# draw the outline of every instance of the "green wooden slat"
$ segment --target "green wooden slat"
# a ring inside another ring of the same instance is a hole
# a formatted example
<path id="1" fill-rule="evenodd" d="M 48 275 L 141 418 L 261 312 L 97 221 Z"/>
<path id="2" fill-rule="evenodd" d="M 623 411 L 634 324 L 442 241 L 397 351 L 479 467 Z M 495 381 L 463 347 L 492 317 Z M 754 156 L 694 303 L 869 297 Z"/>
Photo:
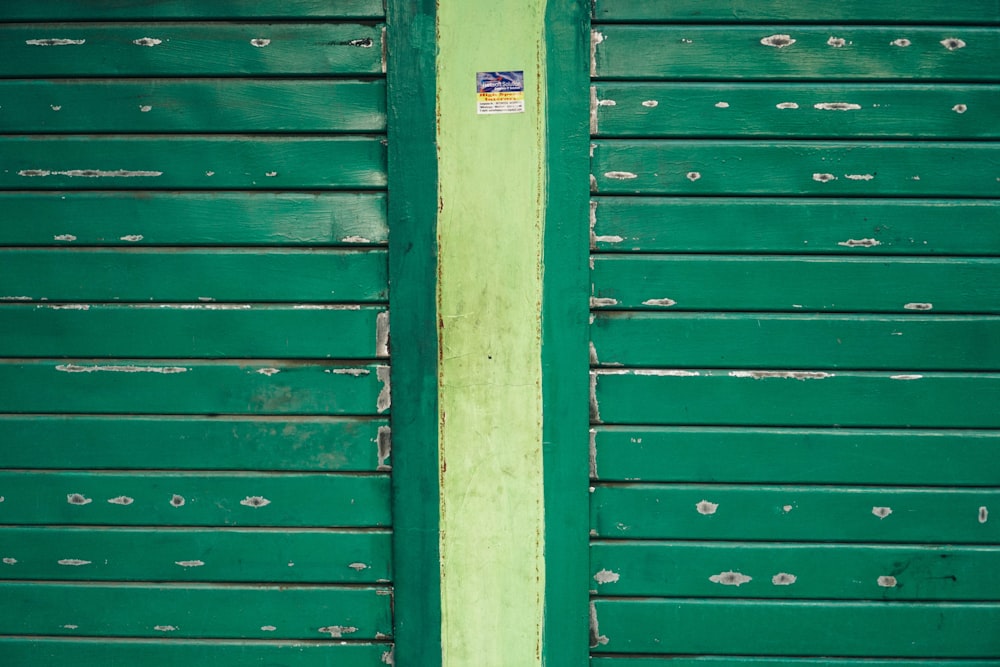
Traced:
<path id="1" fill-rule="evenodd" d="M 7 133 L 190 132 L 377 132 L 385 129 L 385 85 L 383 81 L 210 79 L 181 81 L 165 79 L 140 81 L 87 79 L 48 81 L 0 80 L 0 131 Z"/>
<path id="2" fill-rule="evenodd" d="M 387 581 L 391 578 L 390 559 L 391 534 L 384 532 L 308 531 L 259 531 L 239 529 L 216 530 L 108 529 L 59 527 L 55 528 L 0 528 L 0 548 L 4 561 L 0 576 L 8 580 L 155 581 L 195 581 L 315 583 L 374 583 Z M 68 558 L 89 561 L 88 565 L 70 566 L 60 565 L 58 561 Z"/>
<path id="3" fill-rule="evenodd" d="M 250 474 L 190 473 L 2 472 L 0 482 L 5 500 L 0 505 L 0 522 L 9 525 L 46 525 L 197 526 L 377 527 L 389 525 L 389 478 L 385 475 Z M 52 556 L 55 560 L 85 558 L 68 554 Z M 89 565 L 69 566 L 85 568 Z"/>
<path id="4" fill-rule="evenodd" d="M 908 429 L 889 430 L 831 429 L 636 427 L 597 427 L 594 432 L 596 478 L 607 481 L 860 484 L 991 486 L 1000 478 L 1000 431 L 974 430 L 939 431 Z"/>
<path id="5" fill-rule="evenodd" d="M 885 542 L 974 543 L 996 543 L 1000 537 L 1000 523 L 988 516 L 1000 501 L 1000 489 L 955 489 L 852 487 L 679 485 L 626 484 L 601 485 L 591 495 L 592 537 L 622 539 L 674 539 Z"/>
<path id="6" fill-rule="evenodd" d="M 229 305 L 223 308 L 211 305 L 99 305 L 77 304 L 69 306 L 2 304 L 0 308 L 0 354 L 9 357 L 62 357 L 105 358 L 110 357 L 149 358 L 303 358 L 368 359 L 387 356 L 387 313 L 384 307 L 318 307 Z"/>
<path id="7" fill-rule="evenodd" d="M 391 439 L 387 419 L 318 417 L 292 419 L 280 418 L 210 417 L 72 416 L 20 416 L 0 415 L 0 468 L 92 469 L 254 470 L 334 472 L 338 471 L 375 471 L 391 464 Z"/>
<path id="8" fill-rule="evenodd" d="M 999 133 L 994 118 L 1000 110 L 1000 90 L 997 86 L 947 85 L 794 84 L 647 83 L 630 82 L 595 85 L 592 132 L 600 136 L 658 136 L 663 137 L 704 136 L 765 136 L 815 138 L 847 136 L 872 137 L 993 138 Z M 797 109 L 779 108 L 790 103 L 797 104 Z"/>
<path id="9" fill-rule="evenodd" d="M 895 546 L 828 544 L 660 542 L 602 542 L 591 545 L 591 587 L 601 596 L 733 597 L 772 598 L 903 600 L 995 600 L 1000 593 L 1000 574 L 994 566 L 1000 554 L 995 547 Z"/>
<path id="10" fill-rule="evenodd" d="M 353 245 L 386 244 L 388 236 L 385 195 L 381 193 L 214 192 L 210 193 L 112 192 L 0 192 L 0 245 L 99 245 L 122 246 L 147 245 Z M 135 234 L 141 221 L 141 240 Z"/>
<path id="11" fill-rule="evenodd" d="M 269 136 L 135 137 L 9 137 L 0 139 L 0 189 L 245 189 L 260 190 L 291 189 L 366 189 L 383 187 L 386 183 L 384 146 L 378 137 L 273 137 Z"/>
<path id="12" fill-rule="evenodd" d="M 949 370 L 1000 370 L 1000 316 L 902 315 L 898 316 L 719 313 L 670 313 L 620 312 L 598 314 L 591 327 L 591 337 L 599 364 L 609 366 L 710 367 Z"/>
<path id="13" fill-rule="evenodd" d="M 334 75 L 380 75 L 383 71 L 381 25 L 317 23 L 159 23 L 155 24 L 79 23 L 16 24 L 0 25 L 0 58 L 4 63 L 3 76 L 33 78 L 67 76 L 157 76 Z"/>
<path id="14" fill-rule="evenodd" d="M 1000 57 L 1000 33 L 985 27 L 844 26 L 817 26 L 773 24 L 757 26 L 641 26 L 607 25 L 595 27 L 593 73 L 597 78 L 652 79 L 849 80 L 936 80 L 997 81 L 999 77 L 995 68 L 983 65 Z M 843 40 L 842 46 L 834 46 L 830 40 Z M 761 42 L 773 38 L 771 43 Z"/>
<path id="15" fill-rule="evenodd" d="M 166 251 L 136 249 L 127 250 L 17 249 L 0 250 L 0 301 L 38 300 L 83 302 L 102 301 L 238 302 L 257 301 L 288 302 L 316 301 L 327 302 L 368 302 L 385 300 L 387 289 L 385 250 L 360 251 L 346 250 L 222 250 L 174 249 Z M 139 221 L 134 231 L 141 235 L 143 225 Z"/>
<path id="16" fill-rule="evenodd" d="M 632 371 L 598 371 L 592 399 L 592 414 L 599 423 L 628 424 L 755 425 L 962 428 L 997 428 L 1000 424 L 1000 374 L 875 372 L 675 370 L 652 369 Z"/>
<path id="17" fill-rule="evenodd" d="M 649 656 L 635 657 L 615 657 L 598 656 L 590 658 L 590 667 L 998 667 L 1000 660 L 970 660 L 914 659 L 894 658 L 890 659 L 844 658 L 785 658 L 746 656 L 673 656 L 658 658 Z"/>
<path id="18" fill-rule="evenodd" d="M 391 615 L 388 591 L 371 588 L 299 587 L 286 586 L 130 585 L 111 584 L 101 585 L 21 583 L 0 584 L 0 591 L 6 603 L 0 610 L 0 633 L 26 635 L 96 636 L 178 638 L 321 639 L 339 642 L 340 638 L 365 639 L 391 635 Z"/>
<path id="19" fill-rule="evenodd" d="M 592 200 L 594 231 L 591 244 L 599 251 L 635 251 L 747 253 L 755 252 L 849 254 L 910 254 L 977 255 L 1000 254 L 1000 204 L 996 201 L 958 200 L 765 198 L 601 197 Z"/>
<path id="20" fill-rule="evenodd" d="M 377 18 L 384 14 L 381 0 L 256 0 L 251 3 L 241 0 L 159 0 L 152 2 L 145 0 L 33 0 L 29 3 L 10 3 L 0 7 L 0 20 L 105 20 L 177 18 L 182 19 L 214 19 L 241 18 L 264 19 L 302 17 L 319 18 Z"/>
<path id="21" fill-rule="evenodd" d="M 907 143 L 783 142 L 688 141 L 680 140 L 604 140 L 594 142 L 592 169 L 595 191 L 604 194 L 684 194 L 688 195 L 769 194 L 866 197 L 887 195 L 931 197 L 997 197 L 1000 193 L 1000 143 Z"/>
<path id="22" fill-rule="evenodd" d="M 593 651 L 614 653 L 745 654 L 750 647 L 759 655 L 893 657 L 995 657 L 1000 649 L 1000 634 L 991 631 L 1000 625 L 1000 606 L 993 604 L 954 603 L 850 602 L 829 603 L 752 600 L 599 600 L 595 602 L 598 644 Z"/>
<path id="23" fill-rule="evenodd" d="M 634 256 L 599 256 L 593 261 L 594 307 L 689 310 L 780 311 L 860 311 L 906 313 L 924 312 L 945 313 L 996 313 L 1000 308 L 1000 260 L 990 259 L 785 257 L 779 256 L 729 256 L 640 255 Z"/>

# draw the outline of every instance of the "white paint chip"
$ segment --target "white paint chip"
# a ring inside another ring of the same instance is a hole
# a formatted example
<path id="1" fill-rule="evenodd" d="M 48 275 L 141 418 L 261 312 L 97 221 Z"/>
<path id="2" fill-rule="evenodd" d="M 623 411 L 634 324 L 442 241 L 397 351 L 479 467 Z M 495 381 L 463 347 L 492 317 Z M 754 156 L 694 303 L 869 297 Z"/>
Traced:
<path id="1" fill-rule="evenodd" d="M 849 180 L 856 181 L 871 181 L 876 177 L 872 174 L 845 174 L 845 178 Z"/>
<path id="2" fill-rule="evenodd" d="M 61 46 L 82 45 L 86 43 L 85 39 L 46 38 L 45 38 L 43 39 L 34 39 L 26 40 L 24 44 L 31 46 Z"/>
<path id="3" fill-rule="evenodd" d="M 716 108 L 725 109 L 730 107 L 730 103 L 723 101 L 719 101 L 714 105 Z"/>
<path id="4" fill-rule="evenodd" d="M 139 108 L 140 112 L 144 113 L 148 113 L 152 110 L 152 106 L 148 105 L 141 105 Z"/>
<path id="5" fill-rule="evenodd" d="M 148 37 L 144 37 L 139 39 L 133 40 L 133 44 L 140 46 L 149 47 L 154 47 L 162 44 L 162 40 L 160 39 Z"/>
<path id="6" fill-rule="evenodd" d="M 988 514 L 989 514 L 987 506 L 981 506 L 978 510 L 978 521 L 981 525 L 987 523 L 988 519 Z"/>
<path id="7" fill-rule="evenodd" d="M 904 305 L 904 309 L 909 310 L 929 311 L 933 309 L 933 304 L 924 302 L 912 302 Z"/>
<path id="8" fill-rule="evenodd" d="M 343 243 L 371 243 L 371 240 L 360 236 L 348 236 L 340 240 Z"/>
<path id="9" fill-rule="evenodd" d="M 376 399 L 376 405 L 377 413 L 381 414 L 388 410 L 391 406 L 391 378 L 390 367 L 385 365 L 379 365 L 376 369 L 376 379 L 382 383 L 382 387 Z"/>
<path id="10" fill-rule="evenodd" d="M 152 628 L 156 631 L 163 632 L 172 632 L 177 630 L 176 626 L 168 625 L 157 625 Z"/>
<path id="11" fill-rule="evenodd" d="M 872 509 L 872 514 L 878 518 L 883 519 L 887 517 L 892 514 L 892 510 L 890 507 L 878 506 L 874 506 Z"/>
<path id="12" fill-rule="evenodd" d="M 797 580 L 796 575 L 782 572 L 774 575 L 771 580 L 772 584 L 776 586 L 786 586 L 794 584 Z"/>
<path id="13" fill-rule="evenodd" d="M 185 505 L 186 501 L 184 497 L 176 494 L 171 497 L 170 504 L 174 507 L 180 507 Z"/>
<path id="14" fill-rule="evenodd" d="M 762 38 L 760 41 L 761 44 L 767 46 L 780 49 L 794 44 L 797 40 L 793 39 L 790 35 L 784 34 L 775 34 Z"/>
<path id="15" fill-rule="evenodd" d="M 951 37 L 940 40 L 940 44 L 944 46 L 948 51 L 954 51 L 963 48 L 967 45 L 964 41 L 958 38 Z"/>
<path id="16" fill-rule="evenodd" d="M 902 374 L 898 375 L 893 375 L 889 377 L 893 380 L 908 381 L 923 379 L 923 375 L 915 374 Z"/>
<path id="17" fill-rule="evenodd" d="M 873 247 L 881 245 L 881 242 L 873 238 L 864 238 L 860 239 L 849 239 L 845 241 L 838 242 L 838 246 L 854 248 L 860 247 L 867 248 Z"/>
<path id="18" fill-rule="evenodd" d="M 67 503 L 74 505 L 86 505 L 92 503 L 92 499 L 86 497 L 82 494 L 78 493 L 67 494 Z"/>
<path id="19" fill-rule="evenodd" d="M 275 177 L 279 174 L 275 171 L 269 171 L 271 172 L 266 172 L 265 175 L 267 177 Z"/>
<path id="20" fill-rule="evenodd" d="M 79 628 L 79 626 L 74 624 L 67 624 L 60 626 L 64 629 L 74 630 Z"/>
<path id="21" fill-rule="evenodd" d="M 799 105 L 794 102 L 784 102 L 776 104 L 776 108 L 781 110 L 798 109 Z"/>
<path id="22" fill-rule="evenodd" d="M 692 182 L 699 180 L 701 176 L 700 172 L 695 171 L 691 171 L 686 174 L 687 179 Z"/>
<path id="23" fill-rule="evenodd" d="M 620 574 L 606 569 L 602 569 L 596 573 L 593 578 L 600 585 L 619 582 Z"/>
<path id="24" fill-rule="evenodd" d="M 64 566 L 71 566 L 76 567 L 90 564 L 93 562 L 79 559 L 63 559 L 58 561 L 57 561 L 59 565 Z"/>
<path id="25" fill-rule="evenodd" d="M 861 105 L 855 103 L 839 102 L 825 102 L 823 103 L 818 103 L 813 105 L 814 108 L 820 110 L 844 111 L 853 110 L 861 110 Z"/>
<path id="26" fill-rule="evenodd" d="M 784 505 L 782 509 L 784 513 L 788 513 L 790 512 L 794 509 L 793 505 Z"/>
<path id="27" fill-rule="evenodd" d="M 828 173 L 812 173 L 812 180 L 823 183 L 837 180 L 837 177 L 835 175 Z"/>
<path id="28" fill-rule="evenodd" d="M 637 174 L 631 172 L 623 171 L 609 171 L 604 174 L 605 177 L 610 179 L 617 180 L 629 180 L 637 178 Z"/>
<path id="29" fill-rule="evenodd" d="M 822 380 L 836 376 L 834 374 L 818 371 L 771 371 L 757 370 L 751 371 L 739 370 L 737 371 L 729 371 L 728 376 L 738 378 L 748 378 L 756 380 L 769 379 L 791 379 L 800 381 L 813 380 Z"/>
<path id="30" fill-rule="evenodd" d="M 63 106 L 59 105 L 50 105 L 50 107 L 52 110 L 57 112 L 61 110 Z"/>
<path id="31" fill-rule="evenodd" d="M 57 235 L 53 237 L 55 241 L 72 242 L 77 240 L 77 236 L 70 234 L 60 234 L 62 235 Z"/>
<path id="32" fill-rule="evenodd" d="M 637 376 L 649 376 L 672 377 L 700 377 L 700 372 L 684 370 L 676 369 L 636 369 L 631 372 Z"/>
<path id="33" fill-rule="evenodd" d="M 175 564 L 184 568 L 199 567 L 206 565 L 203 561 L 199 560 L 186 560 L 184 561 L 176 561 Z"/>
<path id="34" fill-rule="evenodd" d="M 268 505 L 272 502 L 262 496 L 248 496 L 239 502 L 241 505 L 255 508 L 263 507 Z"/>
<path id="35" fill-rule="evenodd" d="M 642 302 L 643 305 L 651 306 L 664 307 L 670 307 L 676 305 L 677 302 L 675 300 L 668 298 L 655 298 L 653 299 L 649 299 Z"/>
<path id="36" fill-rule="evenodd" d="M 887 576 L 878 576 L 877 582 L 878 586 L 887 588 L 891 588 L 897 586 L 897 579 L 893 576 Z"/>
<path id="37" fill-rule="evenodd" d="M 277 374 L 281 372 L 280 369 L 272 368 L 264 368 L 254 371 L 258 374 L 264 375 L 270 377 Z"/>
<path id="38" fill-rule="evenodd" d="M 366 564 L 358 562 L 354 562 L 356 563 L 351 563 L 348 567 L 358 572 L 360 572 L 369 568 L 370 567 Z"/>
<path id="39" fill-rule="evenodd" d="M 831 35 L 826 42 L 829 46 L 836 48 L 841 48 L 845 46 L 848 42 L 843 38 L 836 37 Z"/>
<path id="40" fill-rule="evenodd" d="M 110 372 L 127 373 L 144 373 L 167 374 L 175 374 L 187 372 L 189 369 L 182 367 L 137 366 L 133 365 L 126 365 L 118 366 L 104 365 L 84 366 L 72 364 L 63 364 L 55 367 L 58 372 L 75 373 Z"/>
<path id="41" fill-rule="evenodd" d="M 358 631 L 358 627 L 350 626 L 332 625 L 319 628 L 318 632 L 329 634 L 331 638 L 341 638 L 347 634 L 352 634 Z"/>
<path id="42" fill-rule="evenodd" d="M 598 308 L 603 307 L 614 306 L 618 304 L 618 300 L 613 298 L 591 297 L 589 301 L 591 308 Z"/>
<path id="43" fill-rule="evenodd" d="M 272 632 L 276 630 L 276 626 L 270 625 L 265 625 L 260 627 L 261 630 L 267 632 Z"/>
<path id="44" fill-rule="evenodd" d="M 752 577 L 743 574 L 739 572 L 731 571 L 726 571 L 708 577 L 711 582 L 729 586 L 734 586 L 738 587 L 753 580 Z"/>
<path id="45" fill-rule="evenodd" d="M 10 565 L 16 564 L 18 562 L 17 559 L 10 557 L 3 557 L 2 560 L 3 564 Z"/>
<path id="46" fill-rule="evenodd" d="M 598 106 L 616 106 L 617 102 L 614 100 L 606 99 L 604 100 L 598 100 L 597 103 Z"/>
<path id="47" fill-rule="evenodd" d="M 17 172 L 19 176 L 31 178 L 36 177 L 64 176 L 72 178 L 124 178 L 147 177 L 157 177 L 162 176 L 163 172 L 157 171 L 131 170 L 107 170 L 85 169 L 58 171 L 54 171 L 39 169 L 28 169 Z"/>
<path id="48" fill-rule="evenodd" d="M 138 242 L 144 239 L 144 235 L 128 235 L 120 237 L 120 241 L 131 242 Z"/>
<path id="49" fill-rule="evenodd" d="M 953 111 L 959 114 L 964 114 L 968 109 L 967 105 L 963 104 L 957 104 L 952 107 L 952 111 Z"/>
<path id="50" fill-rule="evenodd" d="M 911 40 L 904 38 L 899 38 L 894 40 L 890 44 L 897 47 L 904 48 L 911 46 Z"/>
<path id="51" fill-rule="evenodd" d="M 644 107 L 650 108 L 654 108 L 658 106 L 658 101 L 656 100 L 646 100 L 641 103 Z"/>
<path id="52" fill-rule="evenodd" d="M 117 497 L 111 498 L 107 500 L 108 503 L 117 505 L 126 506 L 133 504 L 134 499 L 130 497 L 122 495 Z"/>
<path id="53" fill-rule="evenodd" d="M 719 506 L 717 503 L 714 503 L 707 500 L 702 500 L 695 506 L 698 513 L 704 515 L 711 515 L 715 514 Z"/>
<path id="54" fill-rule="evenodd" d="M 256 38 L 249 41 L 254 47 L 261 48 L 268 46 L 271 42 L 271 40 L 267 38 Z"/>

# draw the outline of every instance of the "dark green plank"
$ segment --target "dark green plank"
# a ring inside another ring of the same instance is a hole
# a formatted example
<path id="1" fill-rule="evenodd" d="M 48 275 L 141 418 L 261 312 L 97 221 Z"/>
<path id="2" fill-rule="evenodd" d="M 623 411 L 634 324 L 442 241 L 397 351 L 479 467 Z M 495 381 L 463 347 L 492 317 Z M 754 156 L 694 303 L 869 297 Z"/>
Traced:
<path id="1" fill-rule="evenodd" d="M 388 315 L 385 307 L 297 306 L 271 306 L 195 304 L 165 305 L 96 305 L 80 304 L 61 306 L 15 304 L 1 304 L 0 309 L 0 354 L 10 357 L 145 358 L 300 358 L 369 359 L 387 356 Z"/>
<path id="2" fill-rule="evenodd" d="M 232 470 L 314 471 L 319 472 L 380 470 L 391 464 L 391 437 L 387 419 L 318 417 L 312 418 L 183 417 L 99 416 L 20 416 L 0 415 L 0 468 Z"/>
<path id="3" fill-rule="evenodd" d="M 993 138 L 999 133 L 994 119 L 1000 109 L 1000 90 L 997 86 L 953 85 L 798 84 L 641 83 L 599 83 L 592 94 L 592 133 L 602 137 L 625 136 L 673 137 L 695 136 L 716 137 L 792 136 L 801 138 L 864 137 Z"/>
<path id="4" fill-rule="evenodd" d="M 246 189 L 259 190 L 290 189 L 361 189 L 382 187 L 386 183 L 384 146 L 378 137 L 273 137 L 269 136 L 135 137 L 46 136 L 39 137 L 9 137 L 0 139 L 0 189 Z"/>
<path id="5" fill-rule="evenodd" d="M 32 0 L 32 2 L 6 4 L 0 8 L 0 20 L 105 20 L 177 18 L 184 19 L 216 19 L 239 18 L 264 19 L 301 17 L 320 18 L 344 18 L 381 17 L 384 13 L 381 0 L 275 0 L 256 0 L 250 4 L 243 0 L 157 0 L 153 3 L 146 0 Z"/>
<path id="6" fill-rule="evenodd" d="M 991 486 L 1000 478 L 1000 431 L 974 430 L 939 431 L 908 429 L 858 430 L 854 429 L 708 428 L 598 427 L 593 431 L 596 479 L 609 481 L 771 483 L 861 484 Z"/>
<path id="7" fill-rule="evenodd" d="M 591 327 L 591 338 L 599 364 L 606 366 L 710 367 L 949 370 L 1000 370 L 1000 316 L 902 315 L 898 316 L 719 313 L 693 313 L 599 312 Z"/>
<path id="8" fill-rule="evenodd" d="M 385 85 L 383 81 L 205 79 L 181 81 L 159 79 L 138 81 L 87 79 L 83 80 L 31 81 L 18 80 L 0 81 L 0 130 L 6 133 L 57 132 L 94 133 L 228 132 L 377 132 L 385 129 Z"/>
<path id="9" fill-rule="evenodd" d="M 1000 35 L 994 30 L 980 27 L 848 26 L 775 25 L 756 26 L 639 26 L 605 25 L 595 28 L 592 74 L 599 78 L 644 79 L 725 79 L 774 80 L 812 79 L 833 80 L 939 80 L 998 81 L 996 68 L 987 65 L 1000 57 Z"/>
<path id="10" fill-rule="evenodd" d="M 214 192 L 210 193 L 146 192 L 93 192 L 62 191 L 41 193 L 29 192 L 0 193 L 0 245 L 102 245 L 121 246 L 144 245 L 370 245 L 387 243 L 386 199 L 383 193 Z"/>
<path id="11" fill-rule="evenodd" d="M 988 515 L 1000 502 L 1000 489 L 952 489 L 849 487 L 680 485 L 624 484 L 607 486 L 602 484 L 591 494 L 592 537 L 622 539 L 674 539 L 955 543 L 996 543 L 1000 534 L 1000 522 Z"/>
<path id="12" fill-rule="evenodd" d="M 754 252 L 848 254 L 910 254 L 977 255 L 1000 254 L 1000 202 L 965 200 L 764 198 L 599 197 L 592 200 L 593 248 L 606 252 L 635 251 L 749 253 Z"/>
<path id="13" fill-rule="evenodd" d="M 991 259 L 869 258 L 752 256 L 637 255 L 633 256 L 600 256 L 594 259 L 592 304 L 596 307 L 690 310 L 779 311 L 860 311 L 906 313 L 996 313 L 1000 308 L 1000 261 Z"/>
<path id="14" fill-rule="evenodd" d="M 1000 193 L 1000 143 L 904 143 L 862 144 L 838 142 L 746 142 L 659 140 L 606 140 L 594 142 L 592 166 L 594 191 L 603 194 L 685 194 L 689 195 L 770 194 L 828 196 L 848 196 L 997 197 Z"/>
<path id="15" fill-rule="evenodd" d="M 388 532 L 308 531 L 268 531 L 237 529 L 211 530 L 45 528 L 0 528 L 0 552 L 3 556 L 2 578 L 12 580 L 267 582 L 306 583 L 368 583 L 387 582 L 391 577 L 390 554 L 391 536 Z M 88 562 L 83 565 L 68 566 L 58 563 L 69 559 Z"/>
<path id="16" fill-rule="evenodd" d="M 602 370 L 596 372 L 596 385 L 592 394 L 592 417 L 599 423 L 618 424 L 792 426 L 972 428 L 997 428 L 1000 424 L 1000 374 L 859 372 L 648 369 L 632 371 Z"/>
<path id="17" fill-rule="evenodd" d="M 107 76 L 153 76 L 338 75 L 370 75 L 383 73 L 381 25 L 317 23 L 159 23 L 155 24 L 81 23 L 16 24 L 0 25 L 0 58 L 4 64 L 4 77 Z"/>
<path id="18" fill-rule="evenodd" d="M 109 585 L 6 583 L 0 589 L 6 604 L 0 608 L 0 634 L 37 635 L 92 636 L 180 638 L 315 639 L 375 639 L 392 635 L 389 591 L 371 588 L 295 587 L 290 586 L 126 585 Z"/>
<path id="19" fill-rule="evenodd" d="M 114 301 L 225 302 L 268 301 L 277 302 L 361 302 L 382 301 L 387 297 L 386 254 L 384 250 L 209 250 L 197 249 L 145 250 L 136 248 L 127 250 L 17 249 L 0 250 L 0 301 L 25 301 L 38 300 L 84 302 Z M 141 235 L 143 224 L 135 224 L 137 235 Z"/>
<path id="20" fill-rule="evenodd" d="M 598 600 L 594 605 L 596 651 L 618 653 L 745 654 L 748 648 L 761 655 L 893 657 L 995 657 L 1000 649 L 1000 635 L 993 631 L 1000 626 L 1000 607 L 995 604 L 962 604 L 879 602 L 784 602 L 760 600 L 652 600 Z"/>
<path id="21" fill-rule="evenodd" d="M 591 588 L 602 596 L 728 597 L 824 599 L 913 600 L 995 600 L 1000 594 L 1000 574 L 994 566 L 1000 554 L 996 547 L 915 546 L 888 546 L 829 544 L 662 542 L 600 542 L 591 545 Z"/>
<path id="22" fill-rule="evenodd" d="M 894 658 L 890 659 L 848 658 L 792 658 L 745 656 L 709 656 L 673 656 L 658 658 L 650 656 L 634 657 L 614 657 L 600 656 L 592 657 L 589 663 L 591 667 L 998 667 L 1000 660 L 968 660 L 916 659 Z"/>
<path id="23" fill-rule="evenodd" d="M 45 525 L 196 526 L 375 527 L 389 525 L 389 479 L 387 475 L 303 474 L 143 473 L 46 472 L 2 472 L 0 478 L 4 499 L 0 506 L 0 522 L 9 525 Z M 79 556 L 53 553 L 52 559 L 86 559 Z"/>

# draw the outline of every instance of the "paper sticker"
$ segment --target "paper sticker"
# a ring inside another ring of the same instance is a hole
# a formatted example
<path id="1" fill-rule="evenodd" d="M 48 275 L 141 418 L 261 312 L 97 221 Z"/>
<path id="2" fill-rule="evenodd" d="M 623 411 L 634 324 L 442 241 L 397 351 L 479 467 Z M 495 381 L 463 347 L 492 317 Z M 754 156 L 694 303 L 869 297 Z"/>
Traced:
<path id="1" fill-rule="evenodd" d="M 525 109 L 524 102 L 524 78 L 523 71 L 501 71 L 497 72 L 477 72 L 477 91 L 478 95 L 477 114 L 498 114 L 523 113 Z"/>

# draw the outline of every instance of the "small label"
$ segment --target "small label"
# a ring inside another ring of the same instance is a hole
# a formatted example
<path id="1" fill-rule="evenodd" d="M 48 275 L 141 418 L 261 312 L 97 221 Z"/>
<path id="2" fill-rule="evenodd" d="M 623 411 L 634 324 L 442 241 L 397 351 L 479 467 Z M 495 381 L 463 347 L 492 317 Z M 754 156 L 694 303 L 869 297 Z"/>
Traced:
<path id="1" fill-rule="evenodd" d="M 477 114 L 500 114 L 523 113 L 525 109 L 524 102 L 524 78 L 523 71 L 499 71 L 497 72 L 477 72 Z"/>

